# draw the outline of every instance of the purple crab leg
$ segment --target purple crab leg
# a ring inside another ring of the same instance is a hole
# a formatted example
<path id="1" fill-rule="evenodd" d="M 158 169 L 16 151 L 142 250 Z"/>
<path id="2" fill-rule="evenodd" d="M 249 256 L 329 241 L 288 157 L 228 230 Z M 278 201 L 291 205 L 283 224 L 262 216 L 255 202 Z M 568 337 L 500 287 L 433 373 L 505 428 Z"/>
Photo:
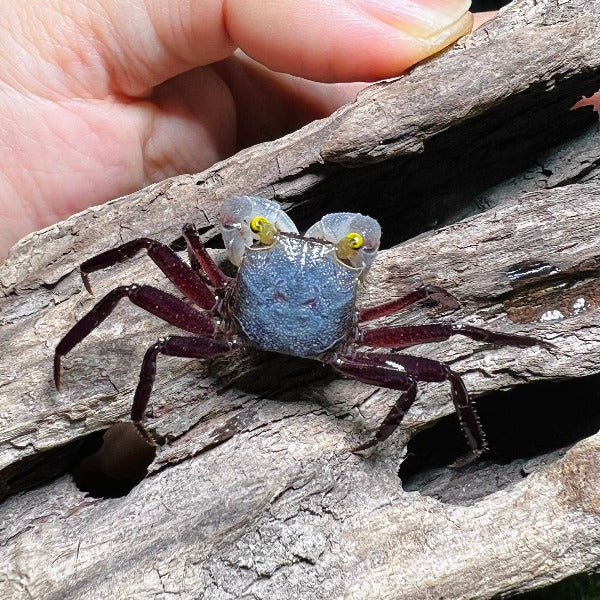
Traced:
<path id="1" fill-rule="evenodd" d="M 360 447 L 362 449 L 372 446 L 391 434 L 399 425 L 412 401 L 410 387 L 411 383 L 416 381 L 435 382 L 450 382 L 452 399 L 461 425 L 471 449 L 471 454 L 461 464 L 476 458 L 486 450 L 485 436 L 468 393 L 460 376 L 454 372 L 444 363 L 430 359 L 401 354 L 355 353 L 349 356 L 334 355 L 331 365 L 337 371 L 363 382 L 387 388 L 405 390 L 406 394 L 400 397 L 396 405 L 384 420 L 372 441 Z M 385 431 L 380 431 L 385 426 Z"/>
<path id="2" fill-rule="evenodd" d="M 141 368 L 138 385 L 135 392 L 131 413 L 131 420 L 137 422 L 142 420 L 149 400 L 156 374 L 156 361 L 158 354 L 188 358 L 211 358 L 229 353 L 232 349 L 232 343 L 221 339 L 213 339 L 201 336 L 197 337 L 171 336 L 161 338 L 146 351 Z"/>
<path id="3" fill-rule="evenodd" d="M 416 290 L 398 299 L 383 304 L 361 309 L 359 313 L 359 321 L 362 322 L 371 320 L 386 316 L 400 311 L 420 301 L 429 299 L 449 308 L 458 308 L 460 305 L 458 301 L 454 296 L 444 289 L 438 286 L 430 285 L 423 285 Z"/>
<path id="4" fill-rule="evenodd" d="M 491 331 L 468 325 L 430 324 L 413 326 L 393 326 L 362 330 L 359 333 L 357 340 L 358 344 L 374 347 L 397 348 L 405 348 L 416 344 L 437 342 L 446 340 L 455 335 L 462 335 L 474 340 L 500 345 L 509 345 L 522 347 L 539 346 L 550 347 L 548 343 L 533 337 L 513 334 L 509 334 Z"/>
<path id="5" fill-rule="evenodd" d="M 417 383 L 412 377 L 407 377 L 407 387 L 405 392 L 401 394 L 384 419 L 381 423 L 375 435 L 371 440 L 353 448 L 353 452 L 357 452 L 362 451 L 374 446 L 388 438 L 397 428 L 408 411 L 416 399 Z"/>
<path id="6" fill-rule="evenodd" d="M 209 316 L 198 311 L 173 295 L 151 286 L 134 284 L 127 286 L 120 286 L 111 291 L 103 298 L 80 320 L 71 328 L 58 344 L 55 350 L 54 365 L 54 379 L 56 388 L 60 390 L 61 358 L 71 350 L 108 317 L 122 298 L 127 297 L 130 301 L 172 325 L 194 334 L 211 335 L 214 331 L 214 322 Z"/>
<path id="7" fill-rule="evenodd" d="M 220 269 L 208 253 L 194 225 L 189 223 L 184 225 L 183 230 L 183 234 L 186 240 L 191 260 L 194 259 L 208 278 L 211 284 L 217 289 L 221 289 L 225 287 L 230 280 Z"/>
<path id="8" fill-rule="evenodd" d="M 92 272 L 105 268 L 124 261 L 132 257 L 145 248 L 148 256 L 161 270 L 177 289 L 198 306 L 209 311 L 214 307 L 216 300 L 214 292 L 209 288 L 201 275 L 197 273 L 188 265 L 172 250 L 167 246 L 155 240 L 148 238 L 139 238 L 104 252 L 82 263 L 80 269 L 82 280 L 88 292 L 92 293 L 88 275 Z"/>

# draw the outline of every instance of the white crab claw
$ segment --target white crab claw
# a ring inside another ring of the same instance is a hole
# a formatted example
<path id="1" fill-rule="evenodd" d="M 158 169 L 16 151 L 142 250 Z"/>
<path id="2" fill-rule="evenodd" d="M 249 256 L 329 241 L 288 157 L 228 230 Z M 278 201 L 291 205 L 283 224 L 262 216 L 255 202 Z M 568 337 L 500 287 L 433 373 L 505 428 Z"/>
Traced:
<path id="1" fill-rule="evenodd" d="M 381 234 L 381 227 L 375 219 L 358 213 L 329 213 L 307 230 L 305 236 L 325 240 L 337 245 L 348 233 L 359 233 L 363 239 L 363 246 L 348 260 L 354 267 L 363 269 L 359 279 L 364 280 L 372 264 L 376 257 L 380 242 Z"/>
<path id="2" fill-rule="evenodd" d="M 220 217 L 221 233 L 227 250 L 229 259 L 233 264 L 239 266 L 247 247 L 251 247 L 255 239 L 249 224 L 253 218 L 259 216 L 266 218 L 275 228 L 279 232 L 299 232 L 289 216 L 283 211 L 278 203 L 261 197 L 243 196 L 232 196 L 225 200 L 222 207 Z"/>

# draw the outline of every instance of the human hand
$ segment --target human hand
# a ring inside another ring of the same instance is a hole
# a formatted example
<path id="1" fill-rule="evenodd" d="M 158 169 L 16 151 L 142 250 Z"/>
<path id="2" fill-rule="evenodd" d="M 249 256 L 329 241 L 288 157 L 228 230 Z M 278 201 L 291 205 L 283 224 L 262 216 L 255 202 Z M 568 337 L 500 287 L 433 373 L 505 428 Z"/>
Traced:
<path id="1" fill-rule="evenodd" d="M 333 82 L 368 81 L 396 75 L 465 34 L 471 28 L 470 0 L 318 0 L 262 2 L 255 0 L 205 0 L 199 3 L 180 0 L 38 0 L 34 2 L 3 2 L 3 27 L 0 31 L 0 104 L 2 145 L 0 152 L 2 175 L 0 182 L 0 261 L 18 238 L 87 207 L 130 192 L 177 173 L 200 171 L 243 147 L 284 134 L 313 119 L 325 116 L 354 97 L 359 85 Z"/>

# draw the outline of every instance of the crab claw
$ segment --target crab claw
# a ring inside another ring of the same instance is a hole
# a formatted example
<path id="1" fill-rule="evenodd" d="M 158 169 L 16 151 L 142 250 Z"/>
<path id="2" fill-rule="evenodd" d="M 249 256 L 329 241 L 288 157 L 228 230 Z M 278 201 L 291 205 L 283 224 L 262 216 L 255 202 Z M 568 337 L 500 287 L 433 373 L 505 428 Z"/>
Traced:
<path id="1" fill-rule="evenodd" d="M 220 217 L 221 231 L 230 262 L 239 267 L 246 248 L 251 247 L 258 237 L 251 227 L 251 223 L 258 218 L 267 223 L 277 232 L 284 232 L 299 233 L 291 218 L 282 209 L 279 203 L 264 198 L 248 196 L 232 196 L 225 200 L 222 206 Z"/>
<path id="2" fill-rule="evenodd" d="M 381 234 L 381 227 L 375 219 L 358 213 L 329 213 L 307 230 L 305 236 L 327 241 L 335 244 L 337 248 L 338 258 L 348 262 L 354 267 L 362 270 L 359 278 L 363 281 L 376 257 L 380 242 Z"/>

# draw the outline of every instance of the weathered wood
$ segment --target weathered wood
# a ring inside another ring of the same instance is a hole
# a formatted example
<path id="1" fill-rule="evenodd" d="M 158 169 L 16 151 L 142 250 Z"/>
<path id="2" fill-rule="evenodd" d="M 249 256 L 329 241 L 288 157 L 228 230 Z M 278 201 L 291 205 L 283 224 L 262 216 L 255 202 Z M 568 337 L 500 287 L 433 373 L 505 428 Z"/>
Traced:
<path id="1" fill-rule="evenodd" d="M 185 220 L 211 226 L 222 198 L 235 191 L 275 196 L 297 207 L 292 211 L 303 225 L 338 206 L 370 212 L 382 220 L 386 245 L 487 206 L 495 208 L 383 251 L 361 301 L 370 304 L 390 299 L 425 281 L 442 285 L 463 300 L 460 310 L 419 309 L 406 314 L 405 322 L 429 319 L 476 324 L 504 331 L 533 333 L 557 345 L 554 350 L 494 348 L 459 339 L 415 351 L 450 361 L 474 396 L 539 381 L 590 376 L 600 371 L 599 271 L 600 267 L 600 149 L 595 128 L 568 144 L 563 129 L 580 130 L 594 122 L 592 112 L 564 110 L 600 86 L 600 2 L 516 2 L 499 20 L 403 78 L 366 89 L 353 105 L 286 138 L 247 150 L 199 175 L 178 177 L 81 214 L 23 240 L 0 269 L 0 345 L 7 350 L 0 358 L 0 478 L 6 494 L 45 480 L 41 487 L 7 498 L 0 507 L 0 596 L 10 598 L 178 597 L 183 598 L 480 598 L 541 585 L 600 565 L 600 436 L 594 435 L 539 460 L 528 477 L 501 483 L 483 471 L 478 493 L 465 502 L 458 491 L 443 497 L 405 492 L 396 472 L 408 439 L 453 411 L 446 385 L 424 385 L 400 432 L 367 459 L 349 453 L 381 420 L 396 394 L 338 378 L 311 362 L 253 354 L 207 364 L 175 359 L 161 359 L 148 428 L 170 441 L 161 447 L 149 477 L 122 499 L 86 499 L 68 476 L 56 477 L 75 453 L 77 441 L 127 415 L 143 351 L 166 327 L 125 304 L 104 325 L 66 358 L 62 393 L 53 390 L 50 359 L 57 340 L 95 301 L 83 291 L 76 269 L 83 258 L 141 234 L 173 242 Z M 121 282 L 165 283 L 142 257 L 91 277 L 96 299 Z"/>

